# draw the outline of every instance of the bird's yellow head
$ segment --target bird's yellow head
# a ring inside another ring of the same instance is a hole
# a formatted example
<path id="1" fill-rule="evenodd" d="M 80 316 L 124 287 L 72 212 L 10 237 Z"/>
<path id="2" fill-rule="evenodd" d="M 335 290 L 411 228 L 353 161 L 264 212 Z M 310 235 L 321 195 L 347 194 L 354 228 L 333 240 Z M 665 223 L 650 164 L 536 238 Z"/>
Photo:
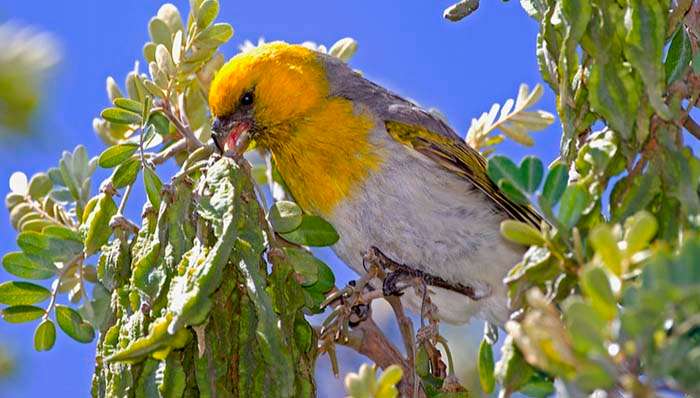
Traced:
<path id="1" fill-rule="evenodd" d="M 217 73 L 210 88 L 209 101 L 214 118 L 213 124 L 214 140 L 221 150 L 228 148 L 241 153 L 247 146 L 247 138 L 253 138 L 258 146 L 271 152 L 279 171 L 297 202 L 308 212 L 327 214 L 356 187 L 373 170 L 377 169 L 380 157 L 377 149 L 372 146 L 369 136 L 373 126 L 372 118 L 367 114 L 357 110 L 352 101 L 331 95 L 323 57 L 314 51 L 299 45 L 272 42 L 235 56 Z"/>
<path id="2" fill-rule="evenodd" d="M 281 127 L 294 123 L 312 110 L 318 108 L 325 99 L 329 89 L 323 67 L 315 52 L 302 46 L 289 44 L 282 42 L 272 42 L 260 46 L 250 51 L 239 54 L 233 58 L 216 74 L 210 89 L 209 102 L 215 121 L 215 133 L 226 135 L 233 131 L 235 139 L 245 129 L 249 128 L 261 144 L 269 143 L 273 140 L 281 140 L 286 137 L 273 137 L 269 135 L 282 131 Z"/>

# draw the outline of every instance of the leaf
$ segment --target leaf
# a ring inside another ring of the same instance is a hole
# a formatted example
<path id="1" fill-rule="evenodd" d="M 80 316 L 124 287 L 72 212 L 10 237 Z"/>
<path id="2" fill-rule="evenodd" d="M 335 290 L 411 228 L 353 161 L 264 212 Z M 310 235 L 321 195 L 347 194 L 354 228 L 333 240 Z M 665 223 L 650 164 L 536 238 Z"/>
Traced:
<path id="1" fill-rule="evenodd" d="M 4 308 L 0 312 L 3 318 L 6 322 L 13 323 L 20 323 L 29 322 L 37 319 L 44 315 L 44 309 L 37 307 L 29 305 L 17 305 Z"/>
<path id="2" fill-rule="evenodd" d="M 119 124 L 142 124 L 142 119 L 140 114 L 132 112 L 119 108 L 105 108 L 101 113 L 101 117 L 106 120 L 112 123 Z"/>
<path id="3" fill-rule="evenodd" d="M 157 174 L 155 172 L 151 167 L 146 167 L 143 174 L 144 182 L 145 187 L 148 198 L 153 207 L 157 209 L 160 207 L 161 197 L 161 192 L 163 185 Z"/>
<path id="4" fill-rule="evenodd" d="M 85 241 L 85 253 L 87 256 L 91 255 L 102 247 L 108 240 L 112 233 L 112 230 L 109 224 L 111 219 L 117 213 L 117 208 L 111 196 L 103 193 L 96 197 L 94 207 L 83 224 L 87 227 Z"/>
<path id="5" fill-rule="evenodd" d="M 139 147 L 139 145 L 134 143 L 127 143 L 123 144 L 115 145 L 108 148 L 99 156 L 98 161 L 99 166 L 103 168 L 111 168 L 119 165 L 125 161 L 133 155 Z"/>
<path id="6" fill-rule="evenodd" d="M 658 230 L 658 224 L 655 217 L 647 211 L 641 211 L 625 220 L 625 230 L 624 239 L 626 243 L 626 252 L 629 254 L 635 253 L 647 247 L 649 243 L 654 237 Z"/>
<path id="7" fill-rule="evenodd" d="M 539 186 L 542 180 L 544 167 L 541 160 L 534 156 L 527 156 L 521 161 L 520 168 L 521 179 L 522 179 L 526 192 L 531 193 L 535 192 Z"/>
<path id="8" fill-rule="evenodd" d="M 340 59 L 347 63 L 357 50 L 357 41 L 349 37 L 346 37 L 339 40 L 331 46 L 328 52 L 331 55 Z"/>
<path id="9" fill-rule="evenodd" d="M 554 206 L 559 200 L 566 189 L 568 182 L 568 171 L 565 164 L 558 162 L 549 170 L 542 192 L 542 198 L 544 198 L 550 206 Z"/>
<path id="10" fill-rule="evenodd" d="M 201 29 L 205 29 L 211 25 L 218 15 L 219 11 L 219 2 L 216 0 L 207 0 L 203 1 L 196 13 L 196 18 L 197 26 Z"/>
<path id="11" fill-rule="evenodd" d="M 88 323 L 84 321 L 79 313 L 71 308 L 63 305 L 57 304 L 55 307 L 56 320 L 59 326 L 68 336 L 81 343 L 91 343 L 95 336 L 95 332 L 92 326 Z"/>
<path id="12" fill-rule="evenodd" d="M 169 76 L 174 76 L 176 72 L 176 66 L 175 66 L 170 52 L 166 46 L 162 44 L 159 44 L 156 49 L 155 57 L 156 59 L 156 63 L 159 69 Z"/>
<path id="13" fill-rule="evenodd" d="M 302 222 L 302 210 L 296 203 L 288 201 L 277 201 L 271 208 L 268 214 L 269 220 L 274 230 L 279 233 L 288 233 L 298 228 Z"/>
<path id="14" fill-rule="evenodd" d="M 136 177 L 141 169 L 142 165 L 140 159 L 136 158 L 131 158 L 124 162 L 119 165 L 114 171 L 111 177 L 112 184 L 115 189 L 118 189 L 130 185 L 135 181 Z"/>
<path id="15" fill-rule="evenodd" d="M 196 45 L 205 48 L 211 48 L 216 47 L 228 41 L 232 36 L 234 31 L 230 24 L 223 23 L 217 23 L 210 26 L 197 35 L 195 41 Z"/>
<path id="16" fill-rule="evenodd" d="M 606 225 L 602 224 L 597 226 L 590 232 L 589 237 L 590 242 L 596 252 L 601 258 L 603 262 L 610 271 L 619 276 L 622 274 L 622 254 L 617 244 L 617 239 L 612 232 L 611 228 Z"/>
<path id="17" fill-rule="evenodd" d="M 543 246 L 545 242 L 540 231 L 539 231 L 530 225 L 516 220 L 503 220 L 500 225 L 500 231 L 502 236 L 511 241 L 520 244 L 528 246 Z"/>
<path id="18" fill-rule="evenodd" d="M 611 127 L 626 139 L 633 137 L 633 126 L 640 101 L 640 94 L 637 84 L 629 71 L 624 65 L 608 62 L 603 64 L 595 63 L 591 66 L 589 85 L 589 99 L 592 109 L 604 117 Z"/>
<path id="19" fill-rule="evenodd" d="M 692 57 L 692 50 L 690 40 L 683 24 L 680 24 L 673 37 L 666 56 L 665 65 L 666 84 L 670 85 L 681 77 L 687 69 L 690 64 Z"/>
<path id="20" fill-rule="evenodd" d="M 7 272 L 16 276 L 27 279 L 47 279 L 55 275 L 56 269 L 55 267 L 51 262 L 39 257 L 32 257 L 22 252 L 13 252 L 3 255 L 3 266 Z"/>
<path id="21" fill-rule="evenodd" d="M 171 37 L 172 33 L 165 21 L 157 17 L 153 17 L 149 22 L 148 28 L 149 34 L 151 41 L 157 44 L 162 44 L 168 47 L 172 46 L 171 45 Z"/>
<path id="22" fill-rule="evenodd" d="M 494 361 L 492 349 L 492 345 L 487 342 L 484 338 L 480 344 L 478 356 L 477 368 L 481 387 L 486 394 L 490 394 L 494 389 L 495 385 L 494 367 Z"/>
<path id="23" fill-rule="evenodd" d="M 49 290 L 41 286 L 32 283 L 21 281 L 7 281 L 0 284 L 0 303 L 13 306 L 14 305 L 32 305 L 44 301 L 49 298 L 51 294 Z"/>
<path id="24" fill-rule="evenodd" d="M 166 116 L 161 112 L 155 112 L 151 113 L 148 119 L 148 124 L 153 126 L 156 133 L 162 136 L 166 136 L 170 133 L 169 130 L 170 123 Z"/>
<path id="25" fill-rule="evenodd" d="M 155 320 L 149 326 L 148 333 L 144 336 L 136 339 L 129 342 L 127 346 L 115 352 L 104 360 L 111 362 L 125 362 L 134 363 L 139 362 L 143 357 L 160 352 L 168 352 L 174 348 L 181 348 L 187 343 L 192 333 L 186 329 L 180 329 L 173 333 L 168 333 L 168 325 L 171 321 L 171 314 L 167 314 Z"/>
<path id="26" fill-rule="evenodd" d="M 291 264 L 296 274 L 297 274 L 299 283 L 303 286 L 309 286 L 315 284 L 318 280 L 318 275 L 321 261 L 317 259 L 310 253 L 304 249 L 289 247 L 285 247 L 283 250 L 287 259 Z"/>
<path id="27" fill-rule="evenodd" d="M 585 209 L 589 206 L 592 199 L 590 195 L 582 186 L 576 184 L 568 186 L 563 195 L 561 201 L 558 216 L 559 221 L 567 228 L 573 228 L 578 222 Z"/>
<path id="28" fill-rule="evenodd" d="M 332 271 L 329 266 L 320 260 L 316 259 L 319 261 L 318 266 L 318 270 L 317 281 L 312 285 L 305 287 L 305 290 L 312 293 L 320 293 L 325 300 L 325 293 L 328 293 L 335 285 L 335 277 Z"/>
<path id="29" fill-rule="evenodd" d="M 28 185 L 28 193 L 34 200 L 39 200 L 48 194 L 51 189 L 53 185 L 52 181 L 46 173 L 38 173 L 33 175 Z"/>
<path id="30" fill-rule="evenodd" d="M 598 267 L 589 267 L 582 273 L 581 284 L 582 290 L 600 316 L 608 321 L 615 319 L 617 314 L 617 301 L 613 292 L 607 275 L 603 269 Z"/>
<path id="31" fill-rule="evenodd" d="M 503 180 L 510 182 L 515 187 L 519 190 L 522 185 L 520 180 L 521 174 L 519 169 L 512 160 L 504 156 L 497 155 L 488 159 L 487 170 L 488 175 L 494 183 L 498 184 Z"/>
<path id="32" fill-rule="evenodd" d="M 129 98 L 117 98 L 113 100 L 114 105 L 120 108 L 133 113 L 140 114 L 143 109 L 143 105 L 141 102 L 133 100 Z"/>
<path id="33" fill-rule="evenodd" d="M 649 100 L 654 109 L 663 118 L 668 120 L 671 116 L 670 111 L 664 100 L 665 84 L 663 65 L 661 63 L 665 41 L 667 14 L 667 8 L 660 1 L 636 0 L 629 0 L 627 9 L 625 14 L 626 44 L 623 48 L 628 59 L 632 65 L 639 73 L 644 83 Z"/>
<path id="34" fill-rule="evenodd" d="M 56 331 L 54 323 L 49 319 L 44 319 L 38 326 L 35 331 L 34 336 L 34 347 L 36 351 L 48 351 L 54 346 L 56 337 Z"/>
<path id="35" fill-rule="evenodd" d="M 319 216 L 309 215 L 303 215 L 301 223 L 298 228 L 291 232 L 280 234 L 284 239 L 290 242 L 306 246 L 329 246 L 334 244 L 339 240 L 339 236 L 332 225 Z"/>

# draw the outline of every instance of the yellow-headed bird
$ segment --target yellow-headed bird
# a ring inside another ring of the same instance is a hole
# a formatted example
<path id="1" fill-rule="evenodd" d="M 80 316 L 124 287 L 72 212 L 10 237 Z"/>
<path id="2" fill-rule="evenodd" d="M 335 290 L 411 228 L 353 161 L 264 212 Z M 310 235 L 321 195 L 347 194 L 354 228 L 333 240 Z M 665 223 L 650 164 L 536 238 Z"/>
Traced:
<path id="1" fill-rule="evenodd" d="M 214 119 L 214 139 L 220 148 L 240 148 L 242 139 L 253 138 L 259 147 L 269 150 L 291 194 L 305 212 L 322 216 L 331 222 L 340 234 L 340 240 L 332 247 L 336 254 L 356 271 L 363 273 L 363 255 L 374 246 L 394 261 L 411 266 L 451 285 L 470 288 L 474 293 L 468 297 L 451 288 L 430 286 L 431 298 L 438 309 L 438 317 L 450 323 L 466 323 L 473 315 L 501 325 L 508 317 L 506 288 L 502 281 L 508 271 L 522 256 L 524 249 L 503 240 L 499 233 L 499 223 L 507 217 L 538 224 L 538 216 L 528 208 L 510 202 L 488 178 L 483 157 L 466 143 L 442 120 L 411 102 L 364 78 L 338 59 L 298 45 L 274 42 L 235 56 L 216 75 L 211 86 L 209 100 Z M 402 296 L 411 309 L 420 308 L 421 299 L 410 291 Z"/>

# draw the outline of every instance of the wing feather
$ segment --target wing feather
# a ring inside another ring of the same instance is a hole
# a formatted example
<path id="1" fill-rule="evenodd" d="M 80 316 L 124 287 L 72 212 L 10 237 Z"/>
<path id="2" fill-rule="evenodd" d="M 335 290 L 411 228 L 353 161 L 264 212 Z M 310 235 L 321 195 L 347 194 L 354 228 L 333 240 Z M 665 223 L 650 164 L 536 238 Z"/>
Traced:
<path id="1" fill-rule="evenodd" d="M 489 178 L 486 171 L 486 160 L 479 152 L 472 148 L 460 139 L 433 132 L 419 125 L 412 125 L 390 120 L 385 122 L 387 132 L 396 140 L 433 160 L 446 169 L 465 178 L 469 181 L 502 209 L 510 218 L 524 222 L 539 228 L 541 221 L 540 215 L 531 207 L 518 204 L 507 198 L 503 193 Z"/>

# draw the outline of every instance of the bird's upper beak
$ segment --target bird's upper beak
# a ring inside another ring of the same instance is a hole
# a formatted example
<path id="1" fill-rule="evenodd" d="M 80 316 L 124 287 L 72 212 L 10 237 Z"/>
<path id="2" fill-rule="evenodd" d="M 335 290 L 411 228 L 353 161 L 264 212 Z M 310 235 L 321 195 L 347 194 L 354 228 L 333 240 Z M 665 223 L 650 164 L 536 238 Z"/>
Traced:
<path id="1" fill-rule="evenodd" d="M 247 118 L 238 119 L 230 118 L 214 118 L 212 125 L 212 137 L 217 148 L 223 153 L 230 151 L 237 156 L 241 156 L 247 149 L 251 140 L 251 130 L 253 126 L 253 121 Z"/>

